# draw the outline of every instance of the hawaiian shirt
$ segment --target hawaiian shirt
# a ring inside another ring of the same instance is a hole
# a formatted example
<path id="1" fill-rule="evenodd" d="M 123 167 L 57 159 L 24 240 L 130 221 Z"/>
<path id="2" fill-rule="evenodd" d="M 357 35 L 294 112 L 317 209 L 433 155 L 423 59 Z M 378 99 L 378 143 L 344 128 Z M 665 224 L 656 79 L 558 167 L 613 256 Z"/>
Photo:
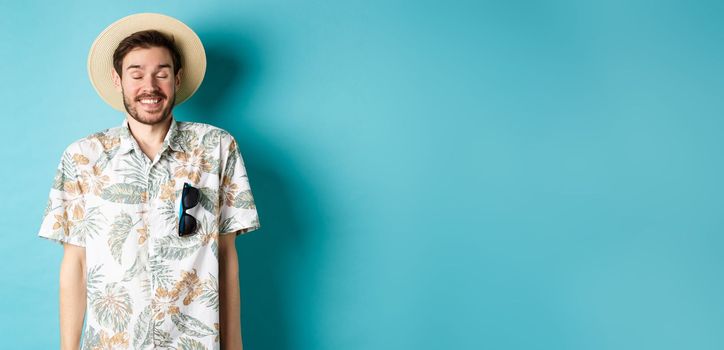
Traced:
<path id="1" fill-rule="evenodd" d="M 38 236 L 56 241 L 85 247 L 87 306 L 81 349 L 156 349 L 160 348 L 219 349 L 219 280 L 218 235 L 246 233 L 259 228 L 260 224 L 243 160 L 234 137 L 227 131 L 204 123 L 172 121 L 161 148 L 153 160 L 143 153 L 128 128 L 128 121 L 124 119 L 124 124 L 89 135 L 70 144 L 64 151 L 54 179 Z M 185 212 L 197 219 L 195 234 L 180 237 L 178 230 L 182 190 L 185 182 L 200 190 L 199 204 Z"/>

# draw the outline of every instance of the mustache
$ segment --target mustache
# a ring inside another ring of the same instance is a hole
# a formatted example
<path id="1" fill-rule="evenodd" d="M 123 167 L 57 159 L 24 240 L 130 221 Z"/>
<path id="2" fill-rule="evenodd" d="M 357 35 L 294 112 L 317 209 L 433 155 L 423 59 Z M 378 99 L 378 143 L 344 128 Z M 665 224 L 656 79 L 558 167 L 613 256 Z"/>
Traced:
<path id="1" fill-rule="evenodd" d="M 137 98 L 136 100 L 138 101 L 138 100 L 150 98 L 150 99 L 161 98 L 166 98 L 165 94 L 158 92 L 160 93 L 142 95 Z"/>

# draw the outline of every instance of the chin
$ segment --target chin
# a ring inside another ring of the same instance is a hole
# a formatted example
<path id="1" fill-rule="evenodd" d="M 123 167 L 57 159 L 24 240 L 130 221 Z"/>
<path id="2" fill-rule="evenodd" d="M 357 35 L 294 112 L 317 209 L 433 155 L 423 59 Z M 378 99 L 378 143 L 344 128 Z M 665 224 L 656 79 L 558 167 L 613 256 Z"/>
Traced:
<path id="1" fill-rule="evenodd" d="M 175 94 L 170 99 L 165 99 L 162 106 L 158 111 L 148 112 L 140 102 L 136 100 L 132 100 L 124 95 L 124 104 L 127 114 L 140 123 L 148 125 L 154 125 L 163 122 L 171 117 L 174 103 L 175 103 Z"/>
<path id="2" fill-rule="evenodd" d="M 142 106 L 137 106 L 133 111 L 136 113 L 129 113 L 135 119 L 141 123 L 150 125 L 162 122 L 168 118 L 171 114 L 172 109 L 165 105 L 161 110 L 154 112 L 148 112 L 144 110 Z"/>
<path id="3" fill-rule="evenodd" d="M 151 125 L 159 123 L 165 121 L 171 115 L 170 111 L 167 113 L 160 112 L 157 114 L 150 114 L 146 112 L 134 113 L 129 113 L 135 120 L 139 122 L 144 124 Z"/>

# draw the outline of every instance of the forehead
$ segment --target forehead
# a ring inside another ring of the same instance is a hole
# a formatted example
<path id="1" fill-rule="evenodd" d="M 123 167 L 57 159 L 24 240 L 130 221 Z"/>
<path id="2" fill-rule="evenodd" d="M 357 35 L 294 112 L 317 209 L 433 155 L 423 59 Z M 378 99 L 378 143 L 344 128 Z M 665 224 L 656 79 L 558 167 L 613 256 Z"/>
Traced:
<path id="1" fill-rule="evenodd" d="M 169 50 L 163 47 L 139 48 L 141 47 L 129 51 L 123 59 L 122 66 L 124 70 L 128 69 L 130 67 L 144 69 L 155 69 L 160 66 L 165 66 L 172 67 L 173 61 Z"/>

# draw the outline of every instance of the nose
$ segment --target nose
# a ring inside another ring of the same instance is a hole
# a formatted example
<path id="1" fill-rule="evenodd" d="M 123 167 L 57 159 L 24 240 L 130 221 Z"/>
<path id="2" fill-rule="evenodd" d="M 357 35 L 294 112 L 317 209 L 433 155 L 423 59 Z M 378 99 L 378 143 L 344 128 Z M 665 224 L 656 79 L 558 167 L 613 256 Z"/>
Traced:
<path id="1" fill-rule="evenodd" d="M 157 79 L 152 75 L 150 74 L 148 75 L 147 75 L 143 78 L 143 82 L 142 91 L 148 93 L 156 92 L 160 91 Z"/>

